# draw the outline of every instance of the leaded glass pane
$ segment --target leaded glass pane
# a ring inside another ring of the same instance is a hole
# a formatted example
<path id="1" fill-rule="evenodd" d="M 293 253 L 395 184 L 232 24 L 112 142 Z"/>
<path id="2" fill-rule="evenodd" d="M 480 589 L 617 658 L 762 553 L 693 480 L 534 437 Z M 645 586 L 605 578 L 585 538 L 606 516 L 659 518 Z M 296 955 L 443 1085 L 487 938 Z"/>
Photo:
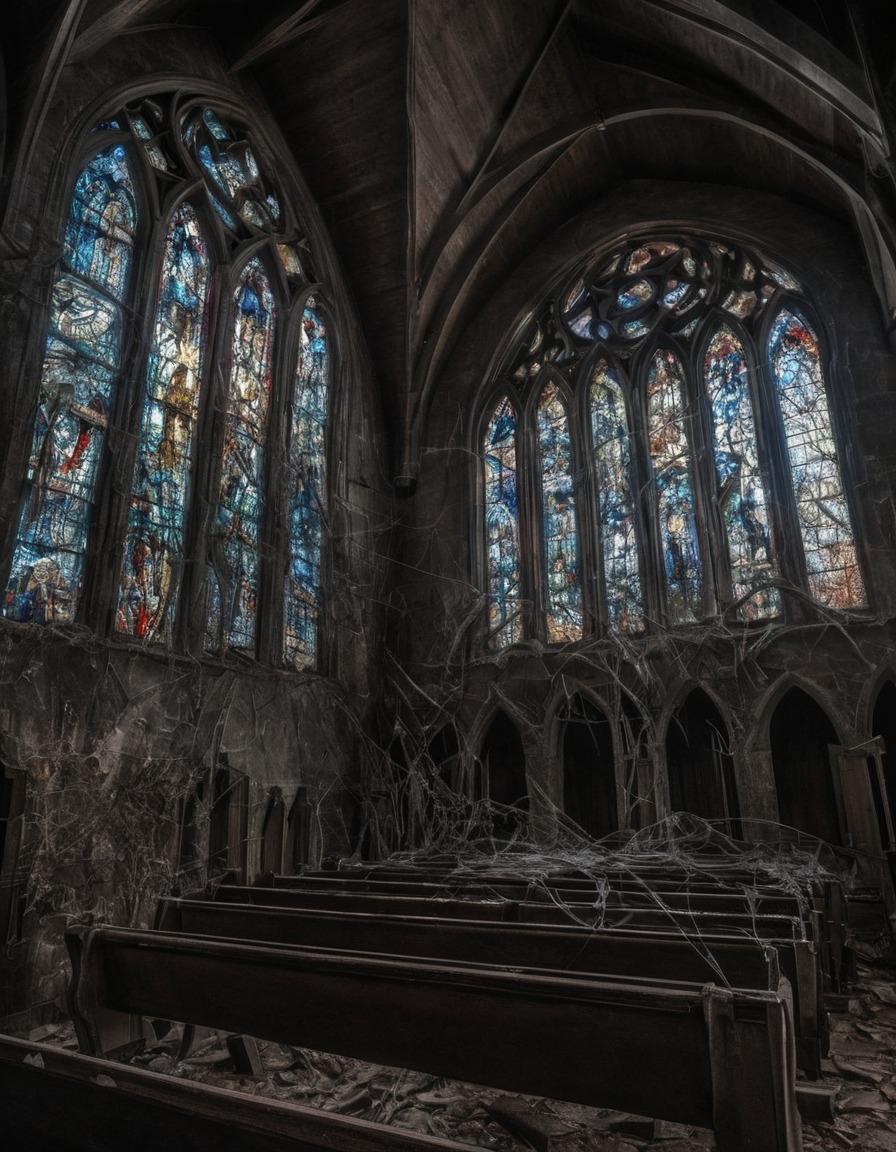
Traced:
<path id="1" fill-rule="evenodd" d="M 254 259 L 246 266 L 233 299 L 232 363 L 227 401 L 223 455 L 217 514 L 211 542 L 210 589 L 206 645 L 213 650 L 223 645 L 254 652 L 259 572 L 259 540 L 264 494 L 264 447 L 269 405 L 275 312 L 272 291 L 260 260 Z"/>
<path id="2" fill-rule="evenodd" d="M 63 264 L 75 274 L 99 285 L 119 301 L 123 299 L 127 291 L 137 215 L 135 191 L 124 146 L 116 145 L 98 154 L 79 176 L 75 186 L 64 237 Z"/>
<path id="3" fill-rule="evenodd" d="M 592 448 L 597 485 L 598 529 L 603 566 L 608 618 L 611 627 L 623 631 L 639 631 L 643 626 L 643 608 L 631 473 L 630 444 L 625 405 L 618 372 L 600 360 L 593 374 L 590 401 Z"/>
<path id="4" fill-rule="evenodd" d="M 578 539 L 571 443 L 566 407 L 553 381 L 543 391 L 538 405 L 537 422 L 542 484 L 543 541 L 547 588 L 546 623 L 547 640 L 551 643 L 577 640 L 582 636 L 583 624 L 581 587 L 578 570 Z"/>
<path id="5" fill-rule="evenodd" d="M 329 360 L 326 327 L 311 301 L 303 314 L 292 414 L 292 429 L 289 460 L 290 490 L 290 561 L 286 589 L 286 612 L 285 657 L 288 665 L 299 669 L 313 664 L 316 658 L 320 600 L 320 561 L 325 489 L 325 445 Z"/>
<path id="6" fill-rule="evenodd" d="M 683 367 L 678 357 L 670 350 L 662 349 L 654 353 L 647 375 L 647 399 L 649 447 L 657 489 L 659 523 L 666 583 L 667 609 L 670 623 L 696 622 L 703 614 L 703 570 L 698 543 L 689 446 L 686 431 Z"/>
<path id="7" fill-rule="evenodd" d="M 16 620 L 65 623 L 73 619 L 77 609 L 85 548 L 95 483 L 120 362 L 123 321 L 121 303 L 128 293 L 137 212 L 135 191 L 125 150 L 118 144 L 98 152 L 75 181 L 64 238 L 62 267 L 54 287 L 27 479 L 29 491 L 19 528 L 3 613 Z"/>
<path id="8" fill-rule="evenodd" d="M 510 400 L 505 398 L 499 404 L 488 426 L 484 440 L 484 464 L 487 583 L 489 595 L 489 629 L 491 647 L 498 648 L 519 641 L 522 636 L 522 623 L 520 615 L 520 572 L 516 435 L 516 418 Z"/>
<path id="9" fill-rule="evenodd" d="M 784 308 L 777 314 L 769 336 L 769 351 L 783 423 L 810 590 L 814 598 L 833 607 L 850 607 L 865 603 L 865 591 L 857 559 L 851 522 L 838 463 L 816 335 L 800 312 Z"/>
<path id="10" fill-rule="evenodd" d="M 759 461 L 746 357 L 743 346 L 730 327 L 722 324 L 713 334 L 704 355 L 704 381 L 712 412 L 713 446 L 717 485 L 717 498 L 726 530 L 731 572 L 733 598 L 738 601 L 752 589 L 777 575 L 771 554 L 769 518 Z M 776 614 L 780 609 L 780 599 L 775 588 L 756 592 L 741 608 L 741 616 L 750 619 Z"/>
<path id="11" fill-rule="evenodd" d="M 229 123 L 210 107 L 195 111 L 188 117 L 183 130 L 183 137 L 209 179 L 208 194 L 216 209 L 229 227 L 235 228 L 237 217 L 256 228 L 266 231 L 276 230 L 281 222 L 281 208 L 275 193 L 267 186 L 244 129 Z"/>
<path id="12" fill-rule="evenodd" d="M 161 271 L 159 299 L 151 353 L 148 362 L 146 392 L 130 507 L 125 559 L 117 619 L 118 631 L 155 641 L 171 631 L 184 558 L 184 522 L 206 333 L 206 312 L 210 273 L 208 249 L 193 208 L 185 204 L 175 213 L 168 230 Z"/>

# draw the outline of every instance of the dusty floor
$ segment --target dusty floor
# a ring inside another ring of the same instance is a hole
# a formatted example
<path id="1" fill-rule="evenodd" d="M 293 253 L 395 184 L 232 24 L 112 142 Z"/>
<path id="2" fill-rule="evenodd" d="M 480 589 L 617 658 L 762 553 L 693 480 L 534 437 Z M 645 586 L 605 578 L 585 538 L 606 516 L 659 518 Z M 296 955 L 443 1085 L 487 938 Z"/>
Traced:
<path id="1" fill-rule="evenodd" d="M 264 1069 L 264 1077 L 237 1076 L 224 1041 L 214 1033 L 198 1044 L 187 1061 L 175 1063 L 178 1039 L 175 1031 L 132 1061 L 154 1071 L 342 1113 L 507 1152 L 520 1152 L 533 1146 L 517 1139 L 489 1111 L 508 1107 L 508 1094 L 499 1091 L 282 1045 L 258 1043 Z M 825 1064 L 825 1083 L 838 1087 L 833 1123 L 803 1124 L 805 1152 L 837 1152 L 851 1148 L 859 1152 L 896 1152 L 896 969 L 862 966 L 849 1000 L 849 1011 L 832 1016 L 832 1052 Z M 554 1152 L 699 1152 L 713 1146 L 712 1133 L 554 1101 L 511 1097 L 510 1110 L 531 1109 L 539 1115 L 524 1114 L 543 1134 L 540 1144 Z M 76 1046 L 70 1024 L 38 1029 L 30 1038 L 67 1047 Z"/>

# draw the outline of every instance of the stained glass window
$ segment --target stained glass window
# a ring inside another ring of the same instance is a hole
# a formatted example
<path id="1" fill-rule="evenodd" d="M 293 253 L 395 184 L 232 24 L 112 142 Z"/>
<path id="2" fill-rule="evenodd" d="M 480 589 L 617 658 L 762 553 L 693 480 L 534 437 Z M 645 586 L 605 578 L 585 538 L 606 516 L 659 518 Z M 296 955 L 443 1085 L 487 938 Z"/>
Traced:
<path id="1" fill-rule="evenodd" d="M 78 605 L 90 515 L 109 414 L 120 369 L 124 323 L 123 305 L 128 295 L 137 218 L 137 196 L 125 148 L 120 143 L 103 149 L 89 162 L 76 180 L 66 225 L 61 266 L 54 285 L 27 479 L 27 499 L 21 518 L 4 605 L 4 614 L 16 620 L 65 623 L 73 619 Z"/>
<path id="2" fill-rule="evenodd" d="M 520 569 L 517 476 L 516 417 L 510 399 L 504 398 L 498 405 L 488 425 L 484 440 L 484 469 L 487 581 L 489 596 L 488 618 L 490 642 L 493 647 L 501 647 L 519 641 L 522 636 L 522 621 L 519 613 Z"/>
<path id="3" fill-rule="evenodd" d="M 546 617 L 548 642 L 560 642 L 580 639 L 583 629 L 581 585 L 578 572 L 578 536 L 571 442 L 566 407 L 557 386 L 552 381 L 543 391 L 539 402 L 537 415 L 542 493 L 542 530 L 547 590 Z"/>
<path id="4" fill-rule="evenodd" d="M 206 646 L 213 650 L 226 646 L 254 653 L 259 586 L 259 560 L 260 534 L 264 497 L 264 450 L 270 397 L 275 310 L 272 291 L 261 261 L 255 258 L 246 266 L 233 299 L 232 361 L 226 409 L 223 455 L 217 514 L 211 540 Z"/>
<path id="5" fill-rule="evenodd" d="M 544 602 L 526 623 L 533 636 L 550 644 L 582 636 L 586 620 L 617 634 L 643 631 L 652 619 L 675 625 L 694 623 L 715 612 L 750 623 L 781 614 L 787 606 L 782 589 L 793 584 L 827 605 L 858 606 L 866 601 L 822 373 L 823 350 L 797 303 L 782 307 L 786 294 L 804 294 L 800 279 L 756 250 L 718 237 L 648 235 L 621 243 L 572 271 L 521 322 L 498 373 L 505 406 L 493 415 L 486 444 L 486 521 L 492 645 L 498 647 L 520 637 L 501 624 L 499 558 L 504 556 L 515 594 L 519 586 L 545 590 Z M 575 443 L 591 452 L 589 483 L 575 474 L 570 460 Z M 532 551 L 519 545 L 519 522 L 541 529 Z M 512 476 L 513 516 L 509 518 L 497 477 Z M 501 410 L 513 432 L 505 441 L 498 427 Z M 517 472 L 516 446 L 525 446 L 525 471 Z M 506 544 L 498 544 L 502 520 L 507 519 Z M 776 542 L 785 539 L 794 544 L 776 555 Z M 790 473 L 786 482 L 779 464 L 789 457 Z M 509 469 L 496 448 L 512 453 Z M 544 388 L 546 368 L 557 383 Z M 769 427 L 776 404 L 782 419 Z M 658 572 L 646 570 L 654 556 Z"/>
<path id="6" fill-rule="evenodd" d="M 659 349 L 651 360 L 646 379 L 649 448 L 657 490 L 658 517 L 666 582 L 667 611 L 671 623 L 695 621 L 703 615 L 703 572 L 697 534 L 689 442 L 687 437 L 683 366 L 676 354 L 668 349 Z"/>
<path id="7" fill-rule="evenodd" d="M 769 517 L 760 465 L 745 349 L 729 326 L 723 324 L 716 329 L 707 346 L 704 358 L 704 380 L 712 414 L 713 448 L 717 486 L 716 497 L 727 535 L 733 598 L 738 600 L 777 574 L 771 553 Z M 772 614 L 780 610 L 779 596 L 774 588 L 765 588 L 755 593 L 741 608 L 741 616 L 749 619 Z"/>
<path id="8" fill-rule="evenodd" d="M 850 516 L 842 482 L 823 377 L 818 340 L 810 325 L 797 310 L 783 307 L 774 319 L 769 338 L 769 352 L 783 424 L 810 591 L 818 601 L 838 608 L 864 604 L 866 594 L 858 565 Z"/>
<path id="9" fill-rule="evenodd" d="M 326 327 L 312 299 L 303 311 L 293 404 L 289 463 L 290 523 L 290 563 L 286 586 L 286 609 L 285 657 L 288 665 L 297 668 L 306 667 L 315 661 L 320 603 L 320 572 L 322 525 L 325 503 L 324 471 L 329 361 Z"/>
<path id="10" fill-rule="evenodd" d="M 148 362 L 146 392 L 128 524 L 125 562 L 117 621 L 118 631 L 152 640 L 170 632 L 185 553 L 184 522 L 202 372 L 210 272 L 208 250 L 195 212 L 187 203 L 176 211 L 168 230 L 163 257 L 157 314 L 151 351 Z"/>
<path id="11" fill-rule="evenodd" d="M 92 159 L 74 173 L 64 213 L 61 252 L 48 307 L 34 427 L 21 449 L 25 491 L 2 610 L 7 618 L 26 622 L 112 624 L 118 637 L 190 653 L 232 651 L 298 670 L 316 663 L 321 622 L 321 556 L 325 533 L 325 440 L 332 353 L 322 312 L 310 292 L 324 281 L 308 240 L 282 206 L 261 136 L 241 114 L 216 108 L 183 91 L 135 98 L 94 124 L 89 135 Z M 86 563 L 89 535 L 103 554 Z M 266 452 L 267 437 L 275 436 L 277 452 Z"/>
<path id="12" fill-rule="evenodd" d="M 643 607 L 637 543 L 634 498 L 631 482 L 631 461 L 627 414 L 618 371 L 601 359 L 594 370 L 590 395 L 591 437 L 596 480 L 598 529 L 603 567 L 608 619 L 612 628 L 624 631 L 639 631 L 643 625 Z"/>

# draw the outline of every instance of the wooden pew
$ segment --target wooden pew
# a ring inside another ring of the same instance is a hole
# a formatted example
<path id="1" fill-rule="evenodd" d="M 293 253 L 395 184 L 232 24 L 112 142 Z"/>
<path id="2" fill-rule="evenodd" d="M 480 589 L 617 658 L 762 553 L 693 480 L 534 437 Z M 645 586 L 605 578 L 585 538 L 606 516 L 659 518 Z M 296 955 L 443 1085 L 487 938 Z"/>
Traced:
<path id="1" fill-rule="evenodd" d="M 178 1077 L 161 1076 L 145 1070 L 0 1035 L 0 1127 L 6 1148 L 50 1152 L 94 1152 L 125 1147 L 131 1152 L 160 1152 L 164 1150 L 199 1152 L 469 1152 L 469 1145 L 280 1101 L 221 1089 Z"/>
<path id="2" fill-rule="evenodd" d="M 444 960 L 460 960 L 530 969 L 549 969 L 559 973 L 598 973 L 645 978 L 717 983 L 740 988 L 775 989 L 782 974 L 792 988 L 798 1067 L 815 1080 L 820 1074 L 820 1059 L 828 1054 L 827 1016 L 823 1009 L 815 944 L 808 941 L 777 940 L 764 946 L 753 940 L 716 934 L 694 941 L 679 933 L 608 929 L 595 932 L 570 927 L 529 925 L 473 920 L 358 913 L 235 904 L 190 898 L 162 898 L 157 905 L 156 930 L 265 943 L 291 944 Z"/>
<path id="3" fill-rule="evenodd" d="M 573 904 L 593 903 L 595 899 L 606 900 L 614 907 L 657 907 L 661 904 L 676 910 L 702 910 L 718 912 L 755 912 L 760 915 L 779 915 L 810 919 L 815 911 L 809 903 L 779 890 L 753 890 L 749 893 L 710 886 L 680 888 L 645 885 L 628 880 L 613 884 L 607 892 L 588 882 L 554 881 L 536 883 L 508 878 L 476 881 L 451 879 L 419 881 L 332 875 L 275 876 L 270 887 L 288 890 L 361 892 L 378 895 L 456 898 L 497 896 L 506 899 L 531 902 L 563 902 Z"/>
<path id="4" fill-rule="evenodd" d="M 704 933 L 718 930 L 751 938 L 806 938 L 804 921 L 791 915 L 756 915 L 746 912 L 730 912 L 704 905 L 686 909 L 664 909 L 651 906 L 595 908 L 593 903 L 512 900 L 495 898 L 390 895 L 338 889 L 276 888 L 219 885 L 210 890 L 209 897 L 220 901 L 351 911 L 440 916 L 512 921 L 520 923 L 619 927 L 623 926 L 660 929 L 671 925 L 681 931 Z"/>
<path id="5" fill-rule="evenodd" d="M 801 1141 L 796 1098 L 790 1001 L 786 991 L 729 991 L 710 985 L 679 984 L 662 987 L 643 982 L 511 971 L 474 964 L 452 964 L 275 945 L 264 946 L 129 929 L 73 927 L 66 934 L 74 970 L 69 1002 L 82 1050 L 93 1055 L 109 1050 L 133 1014 L 179 1020 L 512 1090 L 647 1115 L 715 1129 L 718 1152 L 799 1152 Z"/>
<path id="6" fill-rule="evenodd" d="M 725 856 L 712 860 L 713 878 L 667 858 L 656 861 L 640 855 L 627 858 L 614 856 L 595 862 L 595 872 L 602 875 L 612 890 L 625 891 L 648 888 L 661 893 L 675 891 L 717 892 L 720 886 L 730 894 L 754 890 L 759 894 L 781 895 L 781 887 L 771 884 L 767 870 Z M 520 885 L 545 892 L 559 889 L 594 891 L 594 877 L 580 872 L 553 872 L 541 878 L 534 884 L 509 872 L 491 868 L 479 871 L 458 869 L 457 861 L 447 859 L 441 869 L 431 860 L 426 866 L 378 862 L 356 865 L 343 869 L 304 869 L 298 878 L 355 877 L 359 879 L 386 879 L 450 885 L 481 885 L 487 888 L 506 883 Z M 823 953 L 823 972 L 828 992 L 845 992 L 849 982 L 854 976 L 855 958 L 852 950 L 844 887 L 838 878 L 828 875 L 822 878 L 803 879 L 798 882 L 802 902 L 813 911 L 818 929 L 815 936 Z M 290 886 L 298 877 L 272 875 L 262 879 L 261 883 L 273 886 Z"/>

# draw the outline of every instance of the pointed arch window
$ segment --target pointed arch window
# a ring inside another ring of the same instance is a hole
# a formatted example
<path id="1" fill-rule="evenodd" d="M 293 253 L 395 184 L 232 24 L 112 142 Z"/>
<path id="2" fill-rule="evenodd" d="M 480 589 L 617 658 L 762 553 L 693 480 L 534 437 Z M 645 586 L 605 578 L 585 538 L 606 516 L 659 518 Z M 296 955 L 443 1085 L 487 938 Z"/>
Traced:
<path id="1" fill-rule="evenodd" d="M 489 595 L 489 641 L 494 648 L 517 642 L 522 636 L 522 622 L 520 612 L 520 559 L 517 480 L 516 415 L 510 400 L 505 397 L 499 402 L 488 423 L 484 439 L 484 471 L 487 583 Z"/>
<path id="2" fill-rule="evenodd" d="M 846 499 L 823 378 L 820 348 L 815 332 L 798 309 L 782 305 L 774 319 L 769 338 L 769 354 L 782 421 L 810 593 L 816 599 L 836 607 L 848 607 L 864 600 L 864 587 L 858 564 L 849 510 Z"/>
<path id="3" fill-rule="evenodd" d="M 4 613 L 12 619 L 42 623 L 68 623 L 76 617 L 81 591 L 85 552 L 107 427 L 121 369 L 127 303 L 130 289 L 139 211 L 137 190 L 128 153 L 119 143 L 103 147 L 90 159 L 75 181 L 65 229 L 62 260 L 53 289 L 24 501 L 8 581 Z"/>
<path id="4" fill-rule="evenodd" d="M 619 372 L 602 359 L 597 362 L 592 379 L 590 399 L 591 439 L 596 485 L 596 506 L 599 546 L 598 551 L 603 569 L 607 616 L 611 626 L 622 631 L 640 631 L 643 624 L 643 604 L 639 562 L 630 442 L 626 406 Z"/>
<path id="5" fill-rule="evenodd" d="M 288 666 L 303 667 L 313 664 L 316 656 L 317 628 L 321 607 L 321 547 L 326 504 L 325 466 L 330 359 L 326 326 L 312 296 L 303 311 L 293 400 L 289 458 L 290 524 L 290 563 L 285 594 L 285 658 Z"/>
<path id="6" fill-rule="evenodd" d="M 298 221 L 278 188 L 279 175 L 256 128 L 241 114 L 182 94 L 160 94 L 121 108 L 92 129 L 93 151 L 70 185 L 59 270 L 55 276 L 18 532 L 10 550 L 4 615 L 15 620 L 63 624 L 77 621 L 121 637 L 193 653 L 229 651 L 297 670 L 314 665 L 319 651 L 321 559 L 325 535 L 327 422 L 332 364 L 324 319 L 326 293 Z"/>
<path id="7" fill-rule="evenodd" d="M 167 232 L 163 256 L 155 328 L 147 368 L 147 382 L 128 521 L 117 630 L 149 640 L 171 633 L 185 556 L 184 522 L 206 344 L 210 277 L 209 248 L 195 210 L 186 202 L 174 213 Z"/>
<path id="8" fill-rule="evenodd" d="M 275 317 L 275 305 L 270 283 L 260 260 L 254 259 L 245 267 L 234 295 L 231 368 L 224 420 L 225 426 L 216 520 L 211 538 L 207 628 L 207 647 L 214 649 L 226 646 L 254 652 L 259 586 L 259 547 L 264 498 L 264 456 L 270 398 Z"/>
<path id="9" fill-rule="evenodd" d="M 633 634 L 648 627 L 693 625 L 720 614 L 747 622 L 786 613 L 788 590 L 836 608 L 860 608 L 866 601 L 850 500 L 825 376 L 827 356 L 811 317 L 811 304 L 795 276 L 759 252 L 730 242 L 691 236 L 644 236 L 581 268 L 527 319 L 492 385 L 504 393 L 484 435 L 483 576 L 490 595 L 490 643 L 496 648 L 530 637 L 549 643 L 567 642 L 594 630 Z M 531 608 L 511 632 L 496 608 L 503 595 L 497 525 L 505 520 L 515 588 L 533 589 Z M 501 495 L 502 446 L 513 451 L 513 517 Z M 519 524 L 531 525 L 532 547 L 524 547 Z M 500 415 L 510 429 L 505 441 L 498 432 Z M 517 458 L 517 443 L 535 448 Z M 575 458 L 591 462 L 584 471 L 573 466 Z"/>
<path id="10" fill-rule="evenodd" d="M 581 602 L 581 588 L 578 572 L 578 539 L 575 484 L 573 474 L 572 447 L 567 409 L 557 384 L 551 380 L 545 387 L 540 398 L 536 415 L 539 449 L 539 469 L 542 493 L 542 536 L 546 585 L 545 615 L 547 635 L 550 643 L 581 639 L 583 626 Z"/>
<path id="11" fill-rule="evenodd" d="M 688 440 L 684 371 L 680 358 L 671 350 L 663 349 L 654 353 L 647 370 L 646 386 L 649 453 L 656 487 L 656 511 L 661 543 L 668 613 L 671 623 L 682 623 L 697 620 L 702 616 L 703 574 L 697 531 L 690 448 Z"/>
<path id="12" fill-rule="evenodd" d="M 744 600 L 744 615 L 755 618 L 777 614 L 781 606 L 778 592 L 769 582 L 778 576 L 771 549 L 769 515 L 760 461 L 745 346 L 726 321 L 716 325 L 707 343 L 703 361 L 703 380 L 710 404 L 717 507 L 721 512 L 728 549 L 732 595 L 736 601 Z"/>

